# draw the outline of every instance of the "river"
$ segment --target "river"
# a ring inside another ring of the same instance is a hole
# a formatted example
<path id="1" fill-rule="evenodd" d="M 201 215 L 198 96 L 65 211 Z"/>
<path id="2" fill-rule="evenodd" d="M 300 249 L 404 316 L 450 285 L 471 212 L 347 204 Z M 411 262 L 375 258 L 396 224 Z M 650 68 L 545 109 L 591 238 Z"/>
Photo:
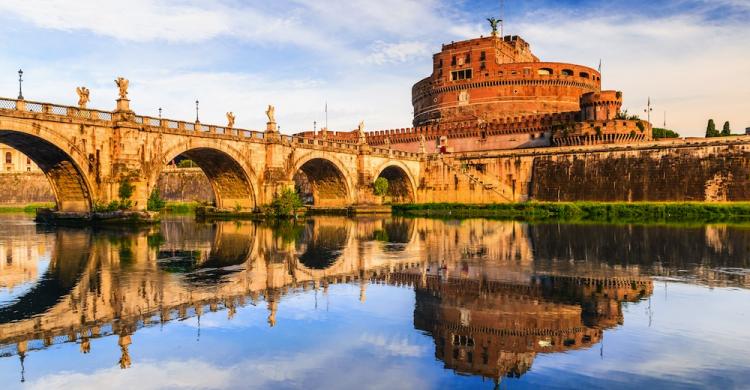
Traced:
<path id="1" fill-rule="evenodd" d="M 479 219 L 454 220 L 384 217 L 315 217 L 296 224 L 262 224 L 236 221 L 197 222 L 191 217 L 168 216 L 159 226 L 140 229 L 51 228 L 34 224 L 28 215 L 0 215 L 0 377 L 3 389 L 102 389 L 359 388 L 416 389 L 447 388 L 742 388 L 750 382 L 750 227 L 717 225 L 701 226 L 566 224 L 537 224 Z"/>

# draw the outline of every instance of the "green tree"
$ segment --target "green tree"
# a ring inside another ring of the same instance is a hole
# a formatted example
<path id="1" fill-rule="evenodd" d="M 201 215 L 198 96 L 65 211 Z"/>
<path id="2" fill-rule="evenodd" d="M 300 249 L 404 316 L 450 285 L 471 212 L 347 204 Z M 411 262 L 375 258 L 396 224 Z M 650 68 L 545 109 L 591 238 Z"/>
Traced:
<path id="1" fill-rule="evenodd" d="M 196 165 L 192 160 L 188 159 L 184 159 L 180 161 L 179 162 L 177 165 L 178 168 L 192 168 L 196 166 Z"/>
<path id="2" fill-rule="evenodd" d="M 730 136 L 731 134 L 730 124 L 727 120 L 724 124 L 721 132 L 721 136 Z"/>
<path id="3" fill-rule="evenodd" d="M 147 210 L 152 211 L 158 211 L 164 208 L 166 202 L 161 198 L 159 189 L 156 186 L 152 191 L 148 199 L 147 204 Z"/>
<path id="4" fill-rule="evenodd" d="M 672 130 L 667 129 L 663 128 L 653 128 L 652 131 L 652 137 L 656 139 L 667 138 L 678 138 L 681 136 L 680 135 Z"/>
<path id="5" fill-rule="evenodd" d="M 373 184 L 373 190 L 375 195 L 378 196 L 384 196 L 387 194 L 389 186 L 388 180 L 382 177 L 378 177 Z"/>
<path id="6" fill-rule="evenodd" d="M 719 131 L 716 128 L 715 123 L 713 119 L 709 119 L 707 126 L 706 133 L 706 137 L 716 137 L 720 135 Z"/>
<path id="7" fill-rule="evenodd" d="M 303 204 L 298 194 L 293 189 L 287 188 L 278 193 L 277 193 L 271 203 L 271 211 L 273 215 L 278 218 L 287 217 L 296 215 L 296 211 L 303 206 Z"/>
<path id="8" fill-rule="evenodd" d="M 129 178 L 123 178 L 120 182 L 118 193 L 120 199 L 119 204 L 119 209 L 124 210 L 131 209 L 132 203 L 130 199 L 136 187 L 131 183 Z"/>

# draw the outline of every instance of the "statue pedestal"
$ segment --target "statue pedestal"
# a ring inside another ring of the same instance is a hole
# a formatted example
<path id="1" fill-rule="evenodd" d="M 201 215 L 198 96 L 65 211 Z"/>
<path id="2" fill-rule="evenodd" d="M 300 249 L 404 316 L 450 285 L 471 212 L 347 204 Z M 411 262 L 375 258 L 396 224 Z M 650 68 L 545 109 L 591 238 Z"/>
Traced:
<path id="1" fill-rule="evenodd" d="M 121 98 L 117 100 L 117 107 L 112 116 L 113 121 L 118 122 L 134 122 L 135 118 L 135 114 L 130 108 L 128 99 Z"/>
<path id="2" fill-rule="evenodd" d="M 129 99 L 121 98 L 117 100 L 117 106 L 115 111 L 118 112 L 129 112 L 131 111 L 129 105 Z"/>
<path id="3" fill-rule="evenodd" d="M 278 132 L 278 130 L 276 122 L 267 122 L 267 125 L 266 132 Z"/>

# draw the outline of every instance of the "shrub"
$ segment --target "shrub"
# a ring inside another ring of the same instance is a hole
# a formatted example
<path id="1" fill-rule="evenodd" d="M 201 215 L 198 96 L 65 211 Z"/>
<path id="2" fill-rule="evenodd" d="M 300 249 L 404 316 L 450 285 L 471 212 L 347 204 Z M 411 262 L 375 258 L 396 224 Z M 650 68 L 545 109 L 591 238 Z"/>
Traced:
<path id="1" fill-rule="evenodd" d="M 373 190 L 375 195 L 378 196 L 385 196 L 388 192 L 389 185 L 388 180 L 382 177 L 378 177 L 373 184 Z"/>
<path id="2" fill-rule="evenodd" d="M 270 206 L 270 213 L 275 217 L 279 218 L 292 216 L 296 214 L 297 209 L 301 208 L 303 204 L 298 194 L 294 190 L 287 188 L 276 194 L 275 194 Z"/>
<path id="3" fill-rule="evenodd" d="M 131 182 L 129 178 L 125 178 L 120 181 L 118 195 L 121 200 L 125 200 L 129 199 L 133 194 L 135 187 Z"/>
<path id="4" fill-rule="evenodd" d="M 162 210 L 165 206 L 165 201 L 161 198 L 159 189 L 156 186 L 152 191 L 148 199 L 147 204 L 147 210 L 152 211 L 158 211 Z"/>
<path id="5" fill-rule="evenodd" d="M 652 131 L 652 137 L 656 139 L 665 138 L 678 138 L 681 136 L 680 135 L 672 130 L 667 129 L 663 128 L 653 128 Z"/>
<path id="6" fill-rule="evenodd" d="M 179 162 L 177 165 L 178 168 L 191 168 L 196 166 L 196 165 L 192 160 L 188 159 L 184 159 L 180 161 Z"/>

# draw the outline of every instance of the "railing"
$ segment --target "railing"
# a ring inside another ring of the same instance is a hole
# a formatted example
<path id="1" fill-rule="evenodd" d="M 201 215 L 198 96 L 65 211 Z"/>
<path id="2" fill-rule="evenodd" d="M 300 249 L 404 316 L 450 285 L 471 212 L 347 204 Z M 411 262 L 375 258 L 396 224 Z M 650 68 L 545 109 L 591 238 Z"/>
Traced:
<path id="1" fill-rule="evenodd" d="M 133 121 L 139 125 L 175 132 L 199 132 L 203 134 L 213 134 L 226 137 L 238 137 L 242 139 L 257 141 L 267 140 L 265 132 L 200 124 L 199 128 L 196 123 L 144 116 L 134 116 Z M 113 112 L 90 109 L 14 99 L 0 98 L 0 110 L 7 110 L 59 116 L 71 118 L 106 121 L 110 122 L 114 120 Z M 310 138 L 287 135 L 280 135 L 280 139 L 283 144 L 292 145 L 308 148 L 315 148 L 322 147 L 354 153 L 360 151 L 360 145 L 352 141 L 336 139 L 329 139 Z M 415 153 L 379 148 L 372 149 L 374 154 L 392 157 L 418 159 L 420 155 Z"/>
<path id="2" fill-rule="evenodd" d="M 112 121 L 112 112 L 89 109 L 84 109 L 77 107 L 57 105 L 53 104 L 15 99 L 0 98 L 0 110 L 9 110 L 43 114 L 97 120 Z"/>

